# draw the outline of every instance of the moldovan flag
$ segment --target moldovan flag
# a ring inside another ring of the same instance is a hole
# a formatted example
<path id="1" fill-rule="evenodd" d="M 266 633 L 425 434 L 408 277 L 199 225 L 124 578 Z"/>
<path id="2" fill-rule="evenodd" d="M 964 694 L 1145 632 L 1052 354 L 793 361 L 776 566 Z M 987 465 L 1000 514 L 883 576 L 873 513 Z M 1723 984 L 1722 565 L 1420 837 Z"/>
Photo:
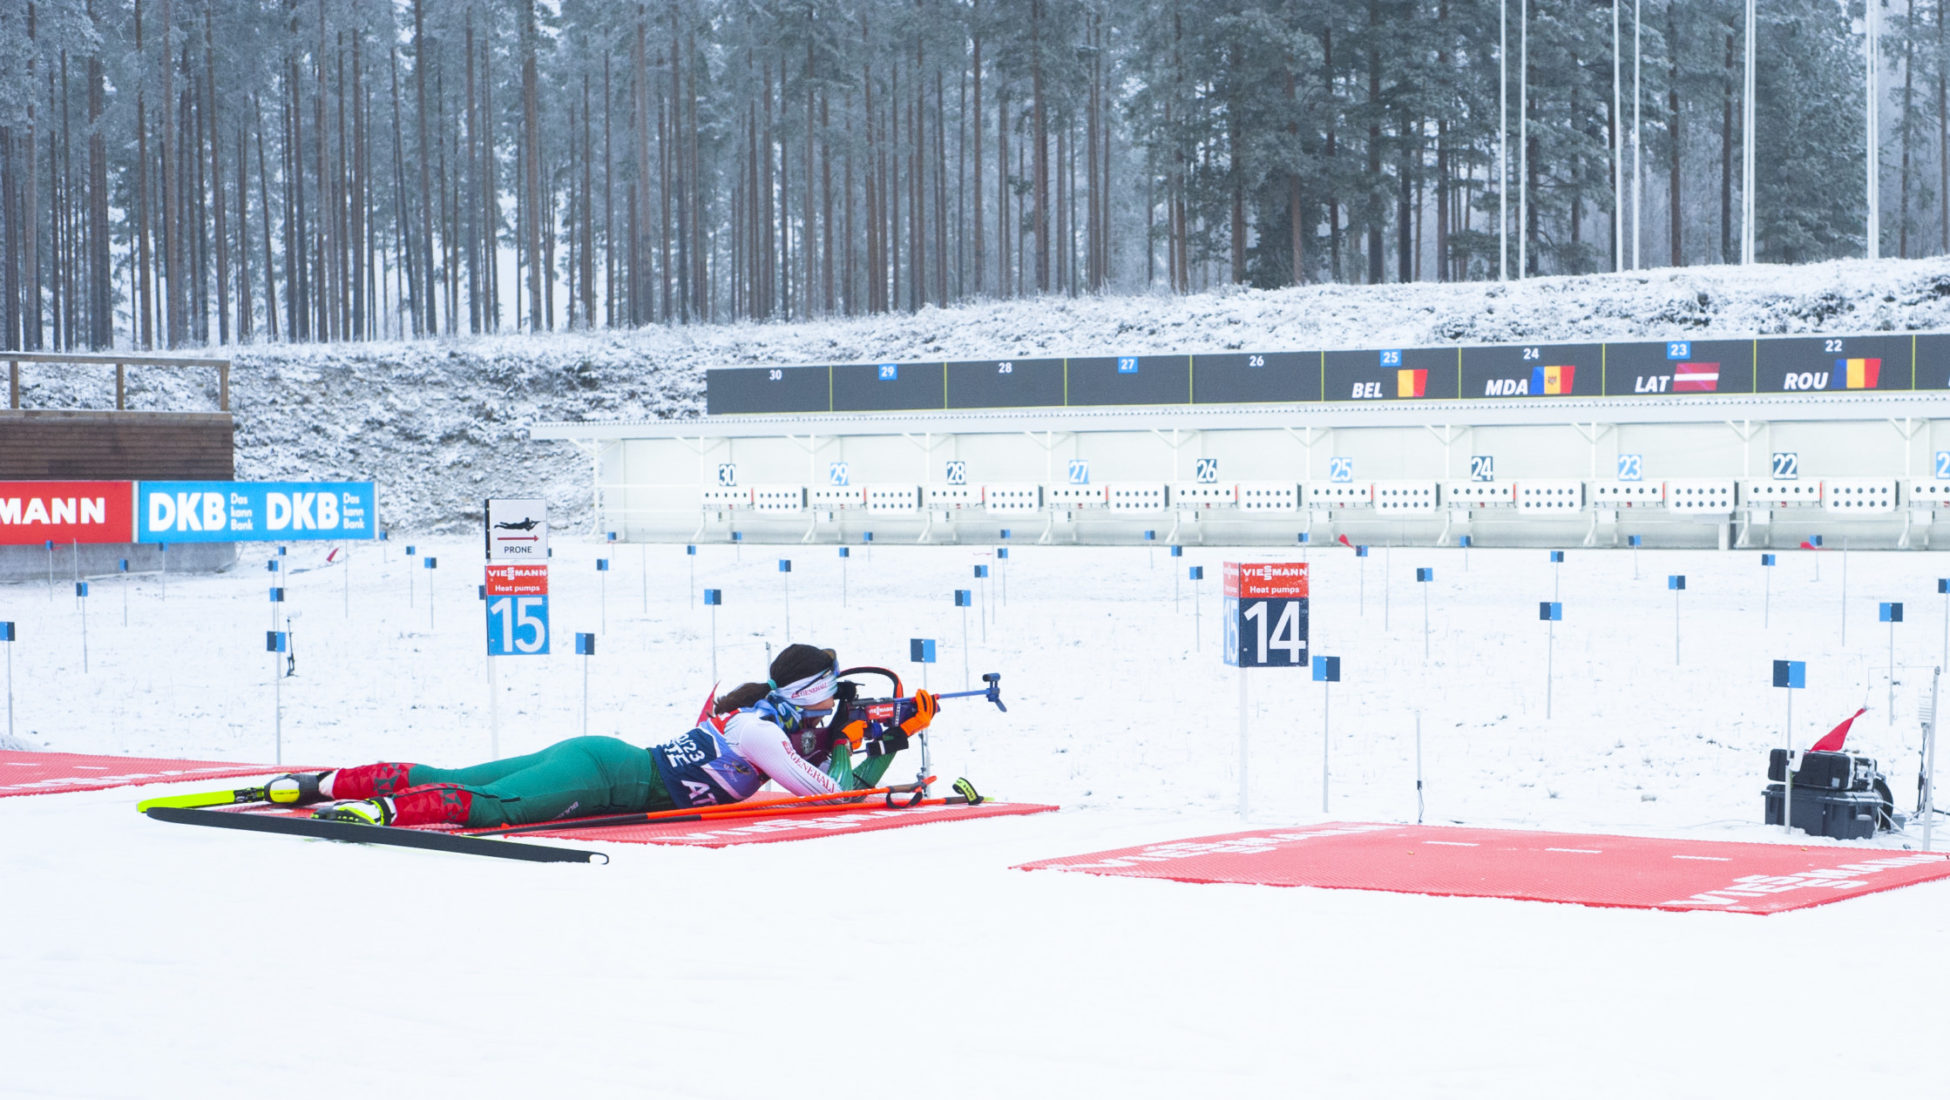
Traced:
<path id="1" fill-rule="evenodd" d="M 1810 751 L 1827 752 L 1840 752 L 1853 721 L 1867 710 L 1865 706 L 1843 721 L 1812 746 Z"/>
<path id="2" fill-rule="evenodd" d="M 1573 390 L 1575 365 L 1561 365 L 1559 366 L 1540 366 L 1533 369 L 1531 388 L 1532 395 L 1570 395 Z"/>
<path id="3" fill-rule="evenodd" d="M 1846 389 L 1878 388 L 1879 376 L 1881 362 L 1880 358 L 1852 358 L 1836 361 L 1836 374 L 1845 376 Z"/>
<path id="4" fill-rule="evenodd" d="M 1675 364 L 1672 385 L 1673 392 L 1716 392 L 1719 369 L 1719 363 L 1696 363 L 1684 362 Z"/>
<path id="5" fill-rule="evenodd" d="M 1403 369 L 1398 371 L 1397 398 L 1420 398 L 1425 396 L 1427 377 L 1427 369 Z"/>

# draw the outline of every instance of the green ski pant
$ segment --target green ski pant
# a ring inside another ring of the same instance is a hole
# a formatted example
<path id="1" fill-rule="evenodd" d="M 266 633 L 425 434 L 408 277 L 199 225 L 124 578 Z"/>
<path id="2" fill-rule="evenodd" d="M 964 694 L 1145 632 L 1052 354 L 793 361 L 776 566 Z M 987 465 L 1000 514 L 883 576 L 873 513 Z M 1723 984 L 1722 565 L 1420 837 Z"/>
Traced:
<path id="1" fill-rule="evenodd" d="M 409 772 L 409 783 L 415 786 L 432 783 L 453 783 L 473 794 L 467 827 L 493 827 L 542 823 L 564 818 L 673 809 L 648 749 L 608 736 L 585 736 L 564 740 L 534 753 L 460 768 L 441 768 L 415 764 Z"/>
<path id="2" fill-rule="evenodd" d="M 459 768 L 413 764 L 407 776 L 410 786 L 439 783 L 454 784 L 473 795 L 466 827 L 481 828 L 544 823 L 558 819 L 673 809 L 675 804 L 666 791 L 649 750 L 610 736 L 587 736 L 567 739 L 531 754 Z M 893 753 L 869 759 L 853 769 L 837 762 L 848 758 L 838 753 L 832 771 L 843 787 L 861 789 L 876 786 L 895 758 Z"/>

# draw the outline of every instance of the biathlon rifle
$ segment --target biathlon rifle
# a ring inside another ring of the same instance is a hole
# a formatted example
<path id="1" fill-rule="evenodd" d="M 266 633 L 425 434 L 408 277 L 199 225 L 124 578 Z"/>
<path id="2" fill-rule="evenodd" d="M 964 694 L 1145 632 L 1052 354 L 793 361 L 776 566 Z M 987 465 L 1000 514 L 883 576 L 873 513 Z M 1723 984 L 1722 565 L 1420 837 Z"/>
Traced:
<path id="1" fill-rule="evenodd" d="M 907 747 L 908 739 L 898 727 L 901 722 L 916 712 L 913 695 L 906 694 L 899 676 L 890 670 L 875 666 L 862 666 L 843 670 L 836 691 L 837 704 L 827 727 L 836 731 L 855 721 L 862 720 L 878 723 L 884 731 L 879 737 L 869 739 L 865 747 L 870 757 Z M 992 672 L 983 674 L 984 688 L 958 692 L 937 693 L 933 696 L 938 700 L 981 697 L 1006 713 L 1007 708 L 1000 696 L 1000 674 Z M 845 678 L 862 673 L 883 677 L 891 684 L 892 692 L 890 696 L 862 698 L 860 685 Z"/>

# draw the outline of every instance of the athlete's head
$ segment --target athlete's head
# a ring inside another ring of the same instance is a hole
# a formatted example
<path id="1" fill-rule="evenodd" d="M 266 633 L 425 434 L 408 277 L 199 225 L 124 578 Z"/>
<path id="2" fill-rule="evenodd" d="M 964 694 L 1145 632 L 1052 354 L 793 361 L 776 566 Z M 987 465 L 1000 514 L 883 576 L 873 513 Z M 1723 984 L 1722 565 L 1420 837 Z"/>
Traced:
<path id="1" fill-rule="evenodd" d="M 768 670 L 769 681 L 764 683 L 746 683 L 720 696 L 714 707 L 715 712 L 724 713 L 751 706 L 770 694 L 776 693 L 797 710 L 826 710 L 836 691 L 837 663 L 834 651 L 803 644 L 791 644 L 775 656 Z"/>
<path id="2" fill-rule="evenodd" d="M 771 688 L 800 710 L 823 709 L 835 696 L 837 677 L 837 663 L 834 651 L 803 644 L 791 644 L 775 657 L 769 669 Z"/>

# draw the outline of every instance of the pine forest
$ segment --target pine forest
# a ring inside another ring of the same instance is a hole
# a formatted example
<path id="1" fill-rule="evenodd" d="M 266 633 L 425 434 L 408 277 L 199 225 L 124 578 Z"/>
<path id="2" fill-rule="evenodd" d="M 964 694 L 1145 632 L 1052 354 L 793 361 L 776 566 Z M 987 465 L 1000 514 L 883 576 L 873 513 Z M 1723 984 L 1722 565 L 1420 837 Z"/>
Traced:
<path id="1" fill-rule="evenodd" d="M 1748 131 L 1745 6 L 1732 0 L 345 0 L 0 0 L 0 349 L 140 349 L 856 315 L 1007 296 L 1193 292 L 1229 285 L 1478 280 L 1740 260 L 1742 206 L 1751 198 L 1757 261 L 1950 253 L 1946 0 L 1888 0 L 1873 12 L 1835 0 L 1772 0 L 1759 4 Z M 1876 127 L 1878 241 L 1868 242 L 1867 126 Z M 1755 164 L 1751 197 L 1741 184 L 1750 142 Z"/>

